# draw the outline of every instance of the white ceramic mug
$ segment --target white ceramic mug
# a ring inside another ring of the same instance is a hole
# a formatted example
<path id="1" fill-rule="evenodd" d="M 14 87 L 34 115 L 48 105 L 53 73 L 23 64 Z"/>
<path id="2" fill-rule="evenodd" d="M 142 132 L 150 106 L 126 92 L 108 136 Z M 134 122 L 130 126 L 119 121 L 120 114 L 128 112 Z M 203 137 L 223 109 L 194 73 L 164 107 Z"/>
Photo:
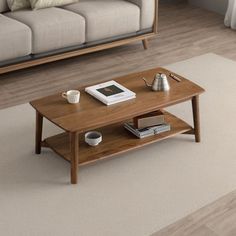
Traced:
<path id="1" fill-rule="evenodd" d="M 66 99 L 67 99 L 68 102 L 72 104 L 74 104 L 79 103 L 80 97 L 80 91 L 76 90 L 69 90 L 69 91 L 62 93 L 62 97 Z"/>
<path id="2" fill-rule="evenodd" d="M 94 131 L 90 131 L 92 132 L 87 132 L 85 135 L 85 142 L 91 146 L 97 146 L 102 140 L 102 134 L 100 132 Z"/>

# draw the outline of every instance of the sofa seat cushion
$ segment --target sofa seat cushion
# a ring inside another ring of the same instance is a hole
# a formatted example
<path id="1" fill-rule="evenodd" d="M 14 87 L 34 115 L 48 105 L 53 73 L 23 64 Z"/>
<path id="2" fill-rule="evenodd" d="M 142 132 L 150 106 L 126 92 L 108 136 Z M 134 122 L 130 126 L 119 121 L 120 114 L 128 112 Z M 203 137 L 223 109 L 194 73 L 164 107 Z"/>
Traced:
<path id="1" fill-rule="evenodd" d="M 140 8 L 136 5 L 126 1 L 118 0 L 109 1 L 103 0 L 88 0 L 65 6 L 63 8 L 81 15 L 85 18 L 86 22 L 86 42 L 90 42 L 103 39 L 134 32 L 140 30 Z"/>
<path id="2" fill-rule="evenodd" d="M 6 13 L 6 15 L 19 21 L 27 25 L 31 28 L 32 32 L 32 53 L 35 54 L 42 53 L 71 46 L 79 45 L 85 42 L 85 19 L 81 16 L 72 12 L 67 11 L 63 9 L 57 8 L 50 8 L 46 9 L 42 9 L 34 11 L 30 10 L 23 10 L 14 12 Z"/>
<path id="3" fill-rule="evenodd" d="M 0 15 L 0 30 L 1 28 L 0 37 L 0 61 L 3 61 L 17 58 L 29 55 L 31 52 L 31 32 L 30 28 L 22 23 L 18 22 L 15 20 L 9 18 L 1 14 Z"/>

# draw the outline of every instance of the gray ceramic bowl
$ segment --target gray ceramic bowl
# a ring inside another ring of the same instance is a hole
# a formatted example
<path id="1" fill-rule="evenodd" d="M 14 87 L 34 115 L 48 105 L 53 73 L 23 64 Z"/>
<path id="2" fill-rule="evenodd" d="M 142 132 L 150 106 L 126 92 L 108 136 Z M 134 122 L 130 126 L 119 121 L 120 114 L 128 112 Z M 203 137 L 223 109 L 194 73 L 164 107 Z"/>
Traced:
<path id="1" fill-rule="evenodd" d="M 94 131 L 89 131 L 91 132 L 87 132 L 85 135 L 85 141 L 88 145 L 93 146 L 97 146 L 102 140 L 102 134 L 100 132 Z"/>

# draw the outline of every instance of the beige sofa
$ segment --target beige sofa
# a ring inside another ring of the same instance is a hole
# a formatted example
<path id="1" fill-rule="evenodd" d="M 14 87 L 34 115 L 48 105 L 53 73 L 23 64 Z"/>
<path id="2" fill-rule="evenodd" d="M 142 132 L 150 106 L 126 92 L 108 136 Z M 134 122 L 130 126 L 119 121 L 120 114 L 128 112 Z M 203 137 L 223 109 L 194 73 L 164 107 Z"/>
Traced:
<path id="1" fill-rule="evenodd" d="M 0 74 L 3 73 L 62 59 L 125 44 L 137 40 L 143 40 L 144 46 L 147 46 L 145 40 L 156 33 L 157 9 L 157 0 L 81 0 L 77 3 L 58 8 L 56 7 L 32 11 L 31 9 L 10 12 L 7 6 L 6 0 L 0 0 Z"/>

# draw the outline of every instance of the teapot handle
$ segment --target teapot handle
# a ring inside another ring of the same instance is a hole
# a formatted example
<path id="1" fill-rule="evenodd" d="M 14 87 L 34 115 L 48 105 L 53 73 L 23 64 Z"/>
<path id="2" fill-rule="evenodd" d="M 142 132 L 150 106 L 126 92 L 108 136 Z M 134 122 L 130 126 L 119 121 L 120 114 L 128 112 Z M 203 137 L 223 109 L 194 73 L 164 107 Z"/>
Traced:
<path id="1" fill-rule="evenodd" d="M 145 83 L 147 87 L 152 87 L 152 85 L 150 85 L 147 81 L 145 77 L 142 78 L 142 79 Z"/>

